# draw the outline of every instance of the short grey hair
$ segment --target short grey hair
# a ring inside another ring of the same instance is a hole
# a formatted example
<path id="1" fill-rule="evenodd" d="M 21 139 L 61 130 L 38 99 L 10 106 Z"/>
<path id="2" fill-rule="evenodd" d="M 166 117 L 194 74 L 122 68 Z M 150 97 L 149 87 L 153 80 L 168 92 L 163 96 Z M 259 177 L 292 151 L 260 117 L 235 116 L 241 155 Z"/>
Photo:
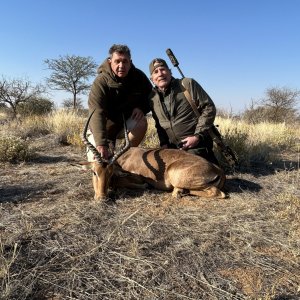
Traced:
<path id="1" fill-rule="evenodd" d="M 114 45 L 113 44 L 109 50 L 109 54 L 111 58 L 113 54 L 114 53 L 124 54 L 127 55 L 130 59 L 131 57 L 131 53 L 129 47 L 127 45 L 115 44 Z"/>

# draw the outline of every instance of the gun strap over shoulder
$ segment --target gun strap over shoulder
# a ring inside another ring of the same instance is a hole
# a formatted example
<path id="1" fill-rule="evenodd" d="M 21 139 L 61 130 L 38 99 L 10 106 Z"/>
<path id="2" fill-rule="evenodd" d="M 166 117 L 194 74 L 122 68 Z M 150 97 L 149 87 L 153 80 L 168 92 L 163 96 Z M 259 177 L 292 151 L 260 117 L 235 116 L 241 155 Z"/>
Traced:
<path id="1" fill-rule="evenodd" d="M 184 84 L 184 78 L 181 82 L 183 87 L 184 87 L 184 94 L 186 98 L 190 104 L 195 114 L 199 119 L 200 115 L 200 114 L 197 108 L 195 103 L 192 98 L 190 93 Z"/>
<path id="2" fill-rule="evenodd" d="M 238 158 L 235 152 L 228 147 L 230 146 L 225 145 L 217 128 L 214 125 L 210 128 L 209 128 L 208 132 L 217 147 L 221 152 L 224 156 L 231 167 L 232 167 L 238 164 Z M 184 78 L 181 82 L 183 87 L 184 87 L 184 94 L 186 98 L 191 106 L 195 114 L 199 119 L 200 115 L 200 114 L 195 103 L 192 98 L 190 93 L 184 84 Z"/>

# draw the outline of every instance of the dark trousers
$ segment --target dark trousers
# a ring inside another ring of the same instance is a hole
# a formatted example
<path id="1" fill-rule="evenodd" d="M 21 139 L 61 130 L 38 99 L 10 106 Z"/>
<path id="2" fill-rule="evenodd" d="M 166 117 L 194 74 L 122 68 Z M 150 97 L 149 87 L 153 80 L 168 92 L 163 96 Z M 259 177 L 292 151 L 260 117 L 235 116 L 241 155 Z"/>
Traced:
<path id="1" fill-rule="evenodd" d="M 208 148 L 204 148 L 200 147 L 202 148 L 196 148 L 188 149 L 187 152 L 200 156 L 213 163 L 219 166 L 219 163 L 214 154 L 213 150 Z"/>

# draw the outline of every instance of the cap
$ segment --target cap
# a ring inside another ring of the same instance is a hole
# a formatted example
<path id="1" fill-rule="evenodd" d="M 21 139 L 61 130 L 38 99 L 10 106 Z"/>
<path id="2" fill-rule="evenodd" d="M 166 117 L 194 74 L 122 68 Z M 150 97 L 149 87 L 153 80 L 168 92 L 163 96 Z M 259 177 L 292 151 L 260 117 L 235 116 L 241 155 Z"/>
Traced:
<path id="1" fill-rule="evenodd" d="M 158 67 L 164 67 L 168 69 L 169 69 L 168 65 L 167 65 L 166 61 L 160 58 L 156 58 L 152 60 L 149 66 L 150 75 L 151 74 L 152 74 L 154 70 Z"/>

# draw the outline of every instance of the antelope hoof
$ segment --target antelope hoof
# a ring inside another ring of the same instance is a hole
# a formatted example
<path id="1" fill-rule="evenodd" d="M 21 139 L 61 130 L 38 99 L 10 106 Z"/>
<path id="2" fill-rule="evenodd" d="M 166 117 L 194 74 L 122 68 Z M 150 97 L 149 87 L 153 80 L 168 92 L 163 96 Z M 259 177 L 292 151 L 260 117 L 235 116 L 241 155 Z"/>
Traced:
<path id="1" fill-rule="evenodd" d="M 223 199 L 227 199 L 230 198 L 229 194 L 227 193 L 223 193 L 225 192 L 221 191 L 221 197 L 219 198 Z"/>
<path id="2" fill-rule="evenodd" d="M 172 197 L 177 198 L 175 199 L 180 199 L 182 196 L 183 189 L 178 188 L 174 188 L 172 193 Z"/>
<path id="3" fill-rule="evenodd" d="M 95 194 L 94 199 L 96 202 L 104 201 L 108 200 L 108 197 L 106 195 L 96 196 Z"/>

